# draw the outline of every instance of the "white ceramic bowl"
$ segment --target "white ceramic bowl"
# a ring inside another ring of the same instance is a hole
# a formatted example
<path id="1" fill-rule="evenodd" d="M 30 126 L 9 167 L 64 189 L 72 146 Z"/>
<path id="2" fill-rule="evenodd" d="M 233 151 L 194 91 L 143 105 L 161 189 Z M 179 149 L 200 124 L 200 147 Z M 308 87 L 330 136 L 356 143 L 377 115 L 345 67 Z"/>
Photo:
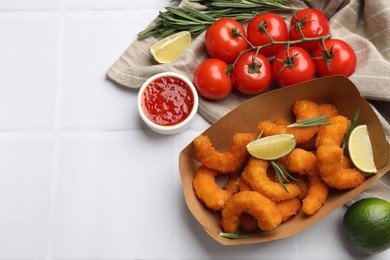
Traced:
<path id="1" fill-rule="evenodd" d="M 159 133 L 164 134 L 174 134 L 182 131 L 187 128 L 190 123 L 193 119 L 197 112 L 198 108 L 199 100 L 197 92 L 194 86 L 191 81 L 184 76 L 177 73 L 171 72 L 164 72 L 155 75 L 146 80 L 143 84 L 139 90 L 138 97 L 138 111 L 140 116 L 147 126 L 151 129 Z M 173 77 L 183 82 L 188 86 L 192 93 L 193 97 L 193 106 L 187 117 L 182 121 L 178 123 L 171 125 L 164 125 L 158 124 L 150 119 L 148 117 L 145 113 L 143 108 L 142 103 L 144 97 L 143 94 L 146 88 L 154 81 L 160 78 L 164 78 L 165 77 Z"/>

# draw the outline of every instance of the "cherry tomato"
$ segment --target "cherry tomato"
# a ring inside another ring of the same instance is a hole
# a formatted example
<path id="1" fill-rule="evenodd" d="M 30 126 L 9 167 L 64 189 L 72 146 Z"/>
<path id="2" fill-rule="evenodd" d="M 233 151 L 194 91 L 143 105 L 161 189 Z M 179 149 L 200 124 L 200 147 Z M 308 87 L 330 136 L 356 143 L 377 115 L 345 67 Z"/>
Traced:
<path id="1" fill-rule="evenodd" d="M 278 86 L 283 87 L 302 82 L 313 79 L 315 74 L 315 68 L 314 63 L 310 55 L 307 51 L 300 47 L 293 46 L 287 49 L 285 49 L 276 54 L 272 64 L 273 74 L 278 85 Z"/>
<path id="2" fill-rule="evenodd" d="M 233 87 L 232 80 L 227 72 L 228 65 L 224 61 L 214 58 L 209 58 L 200 63 L 196 69 L 194 73 L 193 83 L 196 88 L 199 95 L 205 98 L 213 100 L 217 100 L 222 99 L 228 96 L 231 92 Z"/>
<path id="3" fill-rule="evenodd" d="M 240 23 L 235 20 L 231 18 L 221 18 L 212 24 L 208 29 L 205 36 L 205 45 L 208 52 L 212 57 L 220 59 L 228 63 L 232 63 L 236 59 L 240 52 L 248 48 L 249 46 L 245 39 L 237 35 L 233 35 L 233 29 L 237 29 L 245 38 L 246 36 L 245 29 Z"/>
<path id="4" fill-rule="evenodd" d="M 265 45 L 271 42 L 270 36 L 275 41 L 288 41 L 288 33 L 287 26 L 283 18 L 277 14 L 271 13 L 265 13 L 256 16 L 250 20 L 248 24 L 247 31 L 247 35 L 248 39 L 253 45 L 258 46 Z M 274 45 L 260 49 L 260 53 L 266 56 L 273 56 L 285 46 L 282 45 Z M 269 35 L 268 37 L 267 32 Z"/>
<path id="5" fill-rule="evenodd" d="M 247 94 L 257 94 L 262 92 L 266 90 L 270 87 L 272 79 L 272 73 L 271 64 L 265 56 L 261 54 L 256 54 L 256 52 L 246 52 L 240 56 L 234 66 L 232 73 L 233 81 L 233 85 L 241 92 Z"/>
<path id="6" fill-rule="evenodd" d="M 289 36 L 289 40 L 295 40 L 302 39 L 302 35 L 303 34 L 305 38 L 310 38 L 324 36 L 329 35 L 329 26 L 328 21 L 325 15 L 320 11 L 316 9 L 307 8 L 297 12 L 291 19 L 290 23 Z M 303 42 L 296 45 L 299 46 L 310 52 L 316 49 L 321 41 L 312 41 L 310 42 Z M 301 33 L 299 28 L 301 28 L 302 34 Z"/>
<path id="7" fill-rule="evenodd" d="M 356 60 L 357 60 L 355 52 L 347 43 L 339 39 L 329 39 L 324 41 L 325 45 L 324 47 L 322 43 L 314 52 L 313 55 L 313 60 L 315 64 L 316 72 L 321 76 L 325 76 L 341 74 L 347 77 L 351 75 L 354 71 L 356 67 Z"/>

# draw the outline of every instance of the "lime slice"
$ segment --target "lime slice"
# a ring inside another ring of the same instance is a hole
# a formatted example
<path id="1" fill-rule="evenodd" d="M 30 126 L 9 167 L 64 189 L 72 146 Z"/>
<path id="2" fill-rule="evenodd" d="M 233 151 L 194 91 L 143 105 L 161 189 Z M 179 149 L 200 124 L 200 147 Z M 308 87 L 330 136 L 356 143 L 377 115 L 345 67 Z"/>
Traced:
<path id="1" fill-rule="evenodd" d="M 150 47 L 150 52 L 153 58 L 159 63 L 170 63 L 176 60 L 184 50 L 188 47 L 191 42 L 191 33 L 187 31 L 183 31 L 178 33 L 171 35 L 159 41 Z"/>
<path id="2" fill-rule="evenodd" d="M 261 138 L 251 142 L 246 147 L 248 152 L 253 156 L 260 159 L 267 160 L 275 160 L 284 156 L 291 152 L 295 148 L 296 144 L 296 140 L 293 134 L 280 134 L 278 135 L 274 135 Z"/>
<path id="3" fill-rule="evenodd" d="M 355 167 L 361 171 L 367 174 L 373 174 L 377 172 L 377 170 L 374 161 L 372 148 L 367 127 L 367 125 L 357 125 L 351 132 L 348 142 L 348 149 L 351 160 Z"/>

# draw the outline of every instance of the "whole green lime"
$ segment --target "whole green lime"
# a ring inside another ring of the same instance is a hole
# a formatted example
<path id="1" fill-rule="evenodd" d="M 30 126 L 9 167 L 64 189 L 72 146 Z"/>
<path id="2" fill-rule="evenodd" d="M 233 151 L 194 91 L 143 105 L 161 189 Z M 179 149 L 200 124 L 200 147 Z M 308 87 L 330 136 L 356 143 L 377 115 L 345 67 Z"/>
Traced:
<path id="1" fill-rule="evenodd" d="M 343 225 L 346 238 L 355 248 L 364 253 L 371 254 L 382 252 L 390 248 L 390 203 L 385 200 L 378 198 L 367 198 L 358 201 L 351 205 L 347 210 L 343 218 Z"/>

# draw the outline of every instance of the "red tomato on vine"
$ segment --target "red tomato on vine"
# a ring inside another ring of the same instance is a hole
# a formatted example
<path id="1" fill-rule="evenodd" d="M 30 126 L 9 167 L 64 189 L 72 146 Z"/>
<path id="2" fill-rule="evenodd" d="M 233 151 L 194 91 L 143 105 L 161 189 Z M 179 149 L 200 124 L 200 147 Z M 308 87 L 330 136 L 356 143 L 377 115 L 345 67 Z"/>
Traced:
<path id="1" fill-rule="evenodd" d="M 241 36 L 233 34 L 233 30 L 237 30 L 246 38 L 246 33 L 244 27 L 240 23 L 233 19 L 224 17 L 218 20 L 211 25 L 206 32 L 205 39 L 205 45 L 208 52 L 212 57 L 220 59 L 229 64 L 233 62 L 238 56 L 240 52 L 248 48 L 249 44 Z"/>
<path id="2" fill-rule="evenodd" d="M 247 37 L 251 44 L 255 46 L 259 46 L 271 43 L 271 38 L 275 41 L 288 41 L 288 33 L 287 26 L 283 18 L 277 14 L 273 13 L 263 13 L 265 14 L 260 14 L 251 19 L 247 27 Z M 273 45 L 267 47 L 261 48 L 259 52 L 266 56 L 273 56 L 285 46 L 281 45 Z"/>
<path id="3" fill-rule="evenodd" d="M 302 35 L 306 38 L 311 38 L 329 35 L 329 26 L 328 21 L 325 15 L 320 11 L 316 9 L 307 8 L 297 12 L 291 19 L 290 23 L 289 36 L 289 40 L 297 40 L 302 39 Z M 310 52 L 317 48 L 321 41 L 313 41 L 307 42 L 298 43 L 297 46 L 301 47 Z"/>
<path id="4" fill-rule="evenodd" d="M 233 82 L 236 89 L 241 92 L 247 94 L 257 94 L 263 92 L 269 88 L 271 84 L 272 78 L 272 71 L 270 63 L 264 55 L 260 54 L 256 54 L 256 52 L 246 52 L 240 56 L 235 64 L 232 72 Z"/>
<path id="5" fill-rule="evenodd" d="M 217 100 L 222 99 L 228 96 L 231 92 L 233 88 L 232 80 L 227 72 L 228 66 L 224 61 L 214 58 L 209 58 L 200 63 L 196 69 L 194 73 L 193 83 L 199 95 L 205 98 L 213 100 Z"/>
<path id="6" fill-rule="evenodd" d="M 300 47 L 293 46 L 283 50 L 276 54 L 272 64 L 273 74 L 277 83 L 279 87 L 283 87 L 313 79 L 315 74 L 315 68 L 314 63 L 310 55 L 307 51 Z"/>
<path id="7" fill-rule="evenodd" d="M 339 74 L 349 77 L 354 71 L 356 67 L 357 58 L 355 52 L 350 45 L 343 41 L 339 39 L 329 39 L 324 41 L 324 45 L 322 44 L 315 50 L 313 54 L 313 58 L 317 74 L 323 76 L 335 75 Z"/>

